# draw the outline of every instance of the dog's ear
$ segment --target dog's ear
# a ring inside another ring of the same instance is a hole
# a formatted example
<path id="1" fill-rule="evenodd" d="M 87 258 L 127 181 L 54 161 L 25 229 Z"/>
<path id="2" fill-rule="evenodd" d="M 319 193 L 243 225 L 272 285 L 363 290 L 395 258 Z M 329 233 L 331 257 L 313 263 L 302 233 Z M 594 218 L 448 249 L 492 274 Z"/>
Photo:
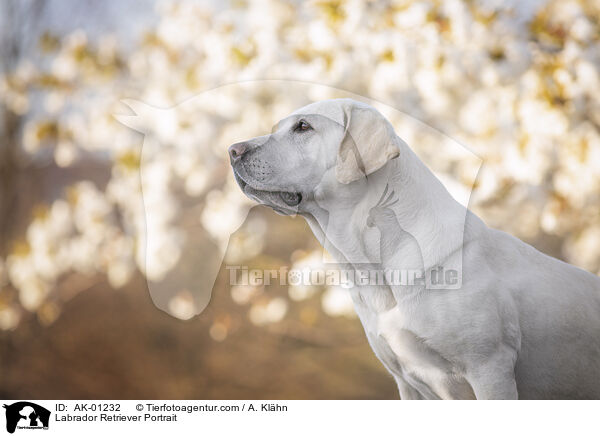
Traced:
<path id="1" fill-rule="evenodd" d="M 347 184 L 366 176 L 378 170 L 390 160 L 399 156 L 401 140 L 395 133 L 390 123 L 376 110 L 370 106 L 351 103 L 344 106 L 344 120 L 345 132 L 338 151 L 336 167 L 336 177 L 339 183 Z"/>

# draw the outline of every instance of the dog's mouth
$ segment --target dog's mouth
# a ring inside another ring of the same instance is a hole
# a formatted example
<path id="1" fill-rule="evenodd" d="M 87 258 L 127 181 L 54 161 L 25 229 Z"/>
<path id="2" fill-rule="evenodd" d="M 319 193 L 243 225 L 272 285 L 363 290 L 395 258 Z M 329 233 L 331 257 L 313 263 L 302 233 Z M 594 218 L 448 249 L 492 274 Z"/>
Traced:
<path id="1" fill-rule="evenodd" d="M 241 177 L 234 168 L 234 175 L 236 180 L 242 191 L 246 195 L 259 203 L 264 204 L 272 208 L 277 212 L 286 215 L 295 214 L 297 211 L 296 207 L 302 202 L 302 194 L 298 192 L 278 191 L 263 190 L 255 188 Z M 282 204 L 275 200 L 279 200 L 284 203 Z"/>
<path id="2" fill-rule="evenodd" d="M 293 207 L 298 205 L 302 200 L 302 195 L 301 193 L 293 192 L 295 193 L 289 192 L 279 192 L 279 197 L 289 206 Z"/>

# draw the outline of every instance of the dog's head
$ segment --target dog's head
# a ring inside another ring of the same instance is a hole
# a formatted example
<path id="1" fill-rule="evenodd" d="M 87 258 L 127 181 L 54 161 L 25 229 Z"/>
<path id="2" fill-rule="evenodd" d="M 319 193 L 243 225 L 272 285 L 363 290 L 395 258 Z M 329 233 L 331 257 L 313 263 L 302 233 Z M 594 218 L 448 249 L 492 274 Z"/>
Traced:
<path id="1" fill-rule="evenodd" d="M 320 185 L 320 192 L 326 196 L 328 192 L 340 196 L 341 186 L 360 182 L 400 154 L 402 142 L 395 133 L 390 123 L 376 110 L 370 106 L 350 99 L 336 99 L 318 102 L 301 108 L 279 122 L 271 134 L 255 138 L 232 145 L 229 149 L 230 160 L 238 183 L 245 194 L 259 203 L 272 207 L 276 212 L 287 215 L 304 212 L 315 197 L 315 191 Z"/>

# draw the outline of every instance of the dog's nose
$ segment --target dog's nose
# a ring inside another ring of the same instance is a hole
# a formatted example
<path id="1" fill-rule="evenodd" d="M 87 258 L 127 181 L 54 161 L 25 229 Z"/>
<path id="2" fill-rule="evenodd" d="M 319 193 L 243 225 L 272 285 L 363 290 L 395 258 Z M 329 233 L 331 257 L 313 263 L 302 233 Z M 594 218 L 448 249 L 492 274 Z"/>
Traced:
<path id="1" fill-rule="evenodd" d="M 248 150 L 249 148 L 248 144 L 244 142 L 240 142 L 232 145 L 229 148 L 229 153 L 231 161 L 231 162 L 235 162 L 241 158 Z"/>

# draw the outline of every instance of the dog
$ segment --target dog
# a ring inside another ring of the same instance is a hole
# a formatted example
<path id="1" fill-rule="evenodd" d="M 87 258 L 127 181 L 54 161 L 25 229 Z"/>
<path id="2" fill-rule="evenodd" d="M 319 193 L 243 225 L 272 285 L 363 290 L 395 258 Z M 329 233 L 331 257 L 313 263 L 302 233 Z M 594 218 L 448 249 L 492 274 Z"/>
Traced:
<path id="1" fill-rule="evenodd" d="M 600 277 L 541 253 L 512 235 L 487 227 L 481 219 L 453 199 L 442 184 L 395 132 L 391 124 L 372 106 L 350 99 L 333 99 L 307 105 L 278 122 L 272 133 L 229 146 L 229 157 L 237 183 L 248 197 L 275 210 L 280 215 L 302 215 L 321 244 L 337 261 L 357 269 L 366 267 L 387 272 L 409 270 L 415 273 L 411 282 L 399 283 L 385 274 L 383 283 L 360 283 L 349 290 L 371 347 L 398 384 L 400 399 L 600 399 Z M 441 270 L 454 273 L 440 286 L 433 286 L 432 273 Z"/>

